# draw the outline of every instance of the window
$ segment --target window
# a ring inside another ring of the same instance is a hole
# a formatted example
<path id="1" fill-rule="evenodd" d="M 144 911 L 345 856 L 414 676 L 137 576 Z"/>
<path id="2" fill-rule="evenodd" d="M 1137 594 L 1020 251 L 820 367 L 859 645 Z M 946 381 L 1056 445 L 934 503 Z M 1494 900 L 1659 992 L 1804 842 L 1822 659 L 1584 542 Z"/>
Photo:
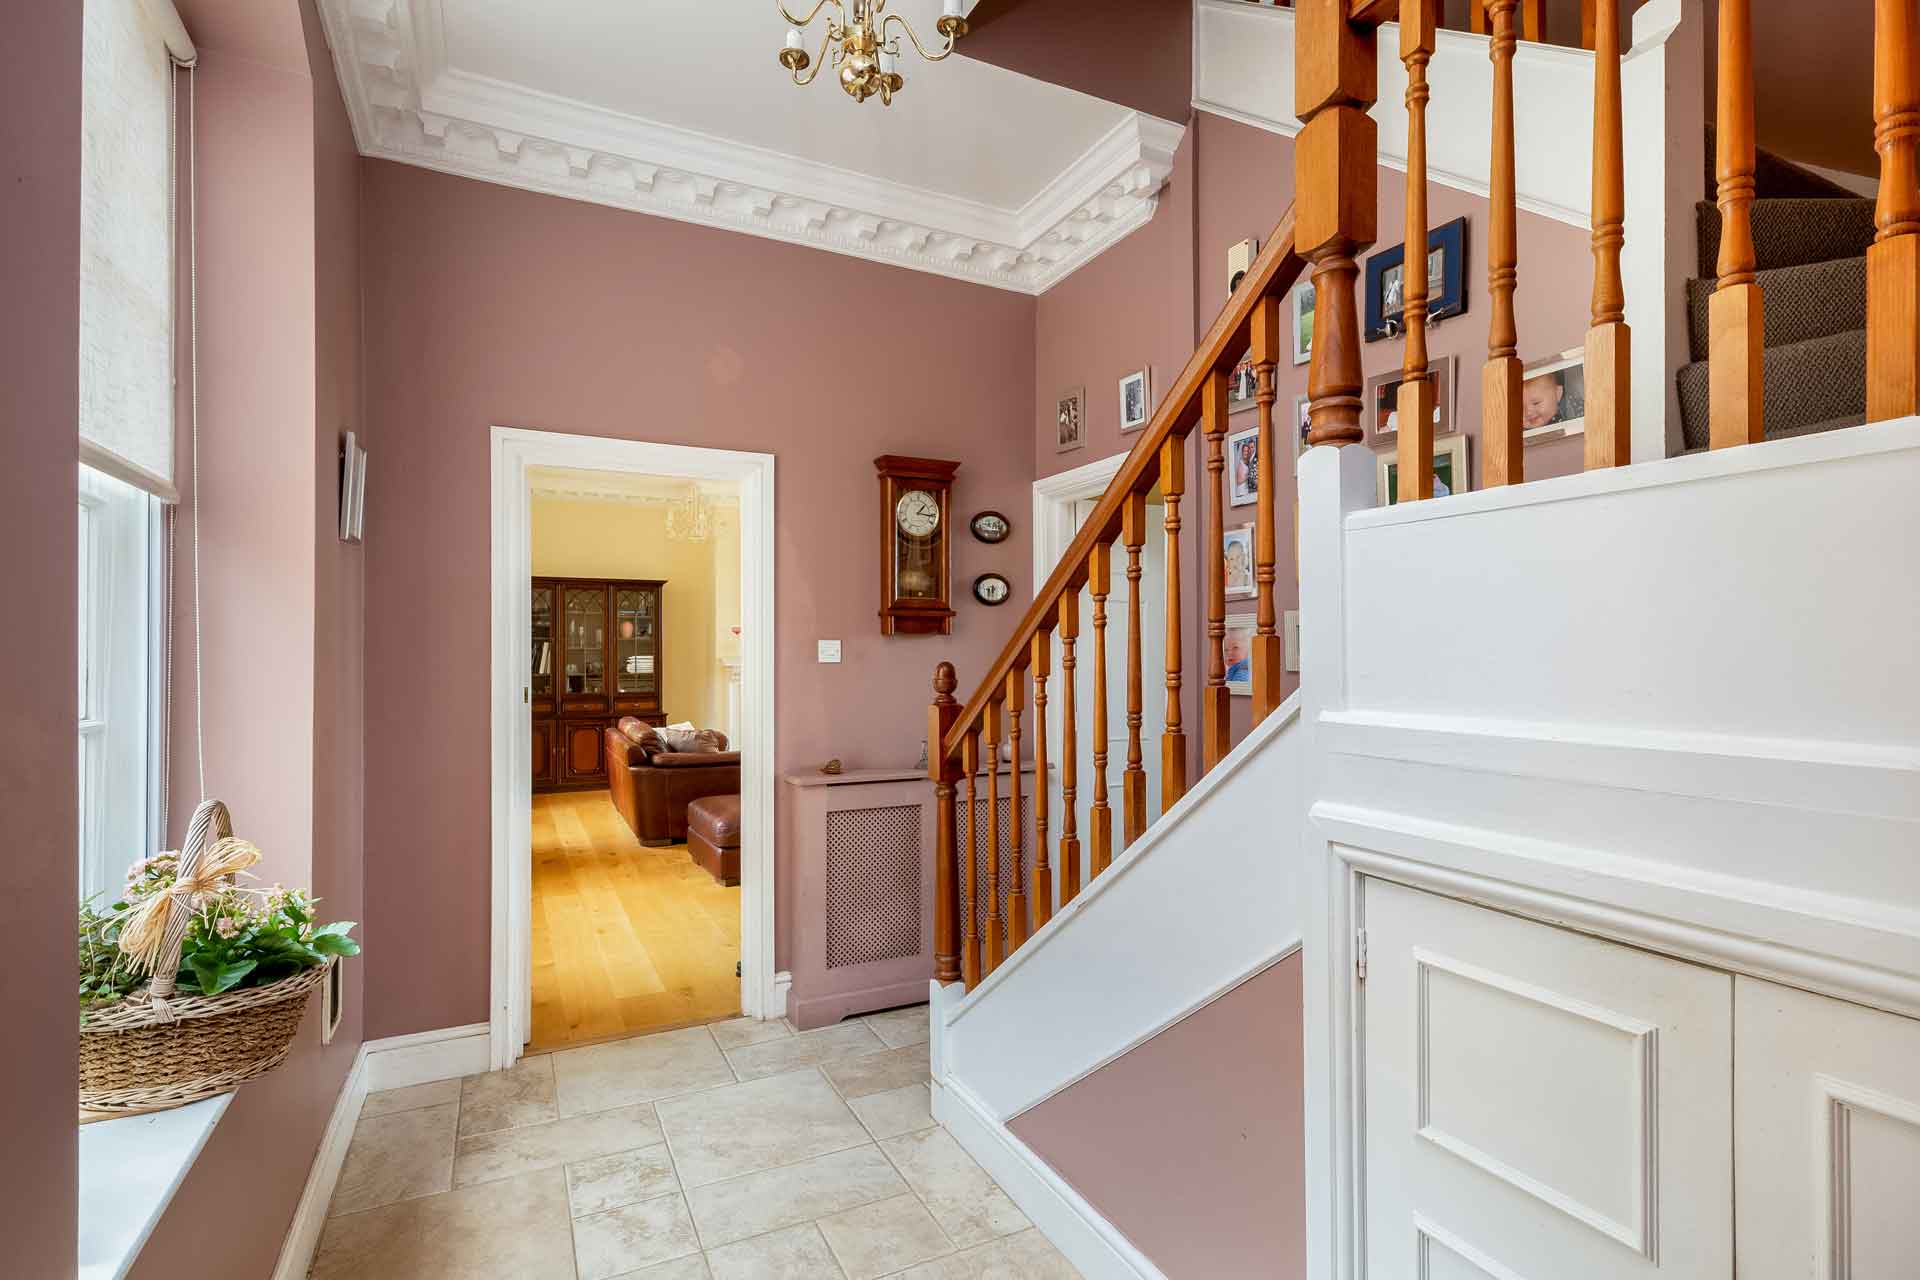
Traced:
<path id="1" fill-rule="evenodd" d="M 165 520 L 174 501 L 175 219 L 176 174 L 175 57 L 192 57 L 169 0 L 84 0 L 81 159 L 80 343 L 77 608 L 78 891 L 83 899 L 114 893 L 131 863 L 157 849 L 163 837 L 166 626 Z"/>

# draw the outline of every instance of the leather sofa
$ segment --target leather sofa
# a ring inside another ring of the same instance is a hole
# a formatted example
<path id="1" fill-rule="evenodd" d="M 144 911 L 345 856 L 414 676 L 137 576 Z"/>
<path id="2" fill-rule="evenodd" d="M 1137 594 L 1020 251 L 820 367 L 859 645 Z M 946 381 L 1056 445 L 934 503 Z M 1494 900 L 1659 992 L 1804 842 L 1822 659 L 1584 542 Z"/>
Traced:
<path id="1" fill-rule="evenodd" d="M 740 753 L 728 750 L 725 735 L 709 729 L 700 733 L 702 750 L 670 750 L 654 728 L 630 716 L 605 730 L 606 766 L 613 803 L 643 845 L 656 848 L 686 839 L 688 804 L 703 797 L 739 793 Z"/>

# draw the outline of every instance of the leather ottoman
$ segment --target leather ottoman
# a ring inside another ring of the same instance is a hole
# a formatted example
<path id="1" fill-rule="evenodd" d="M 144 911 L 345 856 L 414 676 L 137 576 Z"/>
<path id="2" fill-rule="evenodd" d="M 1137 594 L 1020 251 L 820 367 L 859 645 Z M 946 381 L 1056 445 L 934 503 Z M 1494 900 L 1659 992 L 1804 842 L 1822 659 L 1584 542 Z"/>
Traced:
<path id="1" fill-rule="evenodd" d="M 693 861 L 725 886 L 738 885 L 740 880 L 740 798 L 737 793 L 700 797 L 689 803 L 686 810 L 687 842 Z"/>

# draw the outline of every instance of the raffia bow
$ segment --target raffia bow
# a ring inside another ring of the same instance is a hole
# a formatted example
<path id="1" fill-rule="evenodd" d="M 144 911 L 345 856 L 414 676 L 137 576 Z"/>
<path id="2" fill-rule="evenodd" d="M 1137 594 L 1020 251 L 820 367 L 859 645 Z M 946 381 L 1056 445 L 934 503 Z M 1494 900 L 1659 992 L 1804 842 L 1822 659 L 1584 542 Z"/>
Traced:
<path id="1" fill-rule="evenodd" d="M 203 801 L 190 825 L 175 883 L 134 907 L 122 929 L 119 944 L 137 971 L 152 975 L 151 995 L 163 999 L 172 994 L 179 961 L 179 949 L 194 911 L 205 897 L 220 890 L 232 876 L 261 862 L 262 854 L 252 843 L 233 837 L 226 807 L 217 800 Z M 171 964 L 163 963 L 171 953 Z"/>

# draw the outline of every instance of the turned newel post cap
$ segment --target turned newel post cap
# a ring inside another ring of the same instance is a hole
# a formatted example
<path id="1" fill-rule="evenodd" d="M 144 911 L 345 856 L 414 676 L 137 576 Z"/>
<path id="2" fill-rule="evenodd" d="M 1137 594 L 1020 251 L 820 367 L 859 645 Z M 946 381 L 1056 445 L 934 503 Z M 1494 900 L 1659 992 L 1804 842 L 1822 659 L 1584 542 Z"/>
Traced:
<path id="1" fill-rule="evenodd" d="M 951 704 L 954 700 L 952 696 L 957 687 L 957 672 L 950 662 L 943 661 L 937 664 L 932 681 L 936 697 L 935 702 L 941 704 Z"/>

